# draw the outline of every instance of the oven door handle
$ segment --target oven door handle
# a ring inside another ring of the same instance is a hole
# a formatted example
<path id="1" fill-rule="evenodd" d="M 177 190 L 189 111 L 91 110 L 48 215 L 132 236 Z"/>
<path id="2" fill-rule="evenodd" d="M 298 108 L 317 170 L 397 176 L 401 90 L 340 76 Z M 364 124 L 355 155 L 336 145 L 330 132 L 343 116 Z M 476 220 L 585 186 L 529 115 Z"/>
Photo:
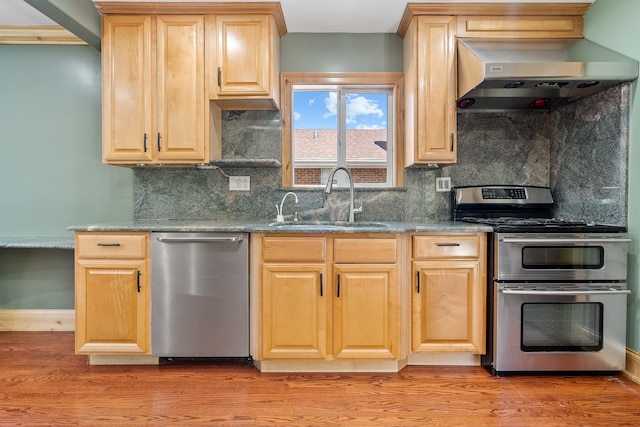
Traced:
<path id="1" fill-rule="evenodd" d="M 631 242 L 631 238 L 504 238 L 503 241 L 505 243 L 627 243 Z"/>
<path id="2" fill-rule="evenodd" d="M 609 290 L 593 291 L 545 291 L 523 290 L 499 289 L 499 292 L 508 295 L 543 295 L 558 296 L 560 295 L 565 296 L 588 295 L 626 295 L 631 293 L 631 290 L 617 290 L 613 289 Z"/>

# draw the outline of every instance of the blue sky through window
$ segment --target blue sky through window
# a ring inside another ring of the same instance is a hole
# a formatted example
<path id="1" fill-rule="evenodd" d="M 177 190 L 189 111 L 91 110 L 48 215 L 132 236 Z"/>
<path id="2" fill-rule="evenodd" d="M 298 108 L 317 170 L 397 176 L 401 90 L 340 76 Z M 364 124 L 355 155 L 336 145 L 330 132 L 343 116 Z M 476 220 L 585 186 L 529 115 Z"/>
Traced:
<path id="1" fill-rule="evenodd" d="M 337 129 L 337 124 L 338 91 L 309 91 L 295 90 L 293 95 L 294 129 Z M 387 93 L 347 93 L 346 98 L 346 129 L 387 129 Z"/>

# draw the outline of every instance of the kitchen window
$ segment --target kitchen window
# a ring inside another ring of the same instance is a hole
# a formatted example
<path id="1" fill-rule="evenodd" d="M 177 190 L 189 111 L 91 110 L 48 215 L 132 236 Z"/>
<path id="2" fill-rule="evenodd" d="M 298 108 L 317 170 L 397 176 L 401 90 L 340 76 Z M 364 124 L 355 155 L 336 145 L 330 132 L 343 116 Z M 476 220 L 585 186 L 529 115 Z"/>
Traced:
<path id="1" fill-rule="evenodd" d="M 401 161 L 402 157 L 402 131 L 398 120 L 402 86 L 402 73 L 282 73 L 283 175 L 283 187 L 324 187 L 331 169 L 337 166 L 346 166 L 351 170 L 356 187 L 395 187 L 403 185 Z M 343 187 L 349 185 L 343 174 L 336 174 L 334 185 Z"/>

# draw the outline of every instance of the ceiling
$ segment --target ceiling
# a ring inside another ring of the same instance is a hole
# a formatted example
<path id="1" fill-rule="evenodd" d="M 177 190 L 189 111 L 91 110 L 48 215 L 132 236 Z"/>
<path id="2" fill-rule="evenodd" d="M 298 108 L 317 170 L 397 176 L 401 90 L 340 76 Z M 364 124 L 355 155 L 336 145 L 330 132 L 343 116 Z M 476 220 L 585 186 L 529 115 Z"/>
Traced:
<path id="1" fill-rule="evenodd" d="M 392 33 L 396 32 L 408 0 L 379 0 L 375 2 L 368 0 L 280 0 L 289 33 L 309 32 L 314 33 Z M 9 25 L 27 26 L 56 25 L 54 21 L 39 12 L 23 0 L 0 0 L 0 26 Z M 439 0 L 435 1 L 422 1 L 422 3 L 442 3 L 477 2 L 473 0 Z M 592 3 L 596 0 L 554 0 L 553 3 Z M 517 2 L 538 3 L 551 2 L 546 0 L 520 0 Z M 486 2 L 507 3 L 514 3 L 510 0 L 486 0 Z M 175 0 L 134 0 L 138 1 L 177 1 Z M 227 2 L 234 1 L 248 1 L 246 0 L 222 0 Z M 210 0 L 188 0 L 192 1 L 212 1 Z M 271 0 L 250 0 L 254 1 L 273 1 Z M 74 0 L 78 1 L 92 1 L 90 0 Z"/>

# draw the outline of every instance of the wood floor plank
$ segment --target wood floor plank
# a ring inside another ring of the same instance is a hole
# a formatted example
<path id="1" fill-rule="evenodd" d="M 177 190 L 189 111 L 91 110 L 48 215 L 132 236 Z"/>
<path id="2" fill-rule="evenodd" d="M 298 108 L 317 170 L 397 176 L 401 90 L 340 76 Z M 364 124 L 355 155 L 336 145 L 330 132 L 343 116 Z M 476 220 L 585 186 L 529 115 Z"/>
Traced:
<path id="1" fill-rule="evenodd" d="M 362 373 L 315 373 L 311 374 L 261 373 L 252 366 L 237 364 L 178 364 L 155 366 L 92 366 L 87 364 L 86 357 L 75 355 L 73 332 L 0 332 L 0 425 L 110 425 L 305 426 L 640 426 L 640 386 L 620 374 L 597 376 L 569 375 L 521 375 L 494 377 L 479 367 L 439 366 L 408 366 L 398 374 Z"/>

